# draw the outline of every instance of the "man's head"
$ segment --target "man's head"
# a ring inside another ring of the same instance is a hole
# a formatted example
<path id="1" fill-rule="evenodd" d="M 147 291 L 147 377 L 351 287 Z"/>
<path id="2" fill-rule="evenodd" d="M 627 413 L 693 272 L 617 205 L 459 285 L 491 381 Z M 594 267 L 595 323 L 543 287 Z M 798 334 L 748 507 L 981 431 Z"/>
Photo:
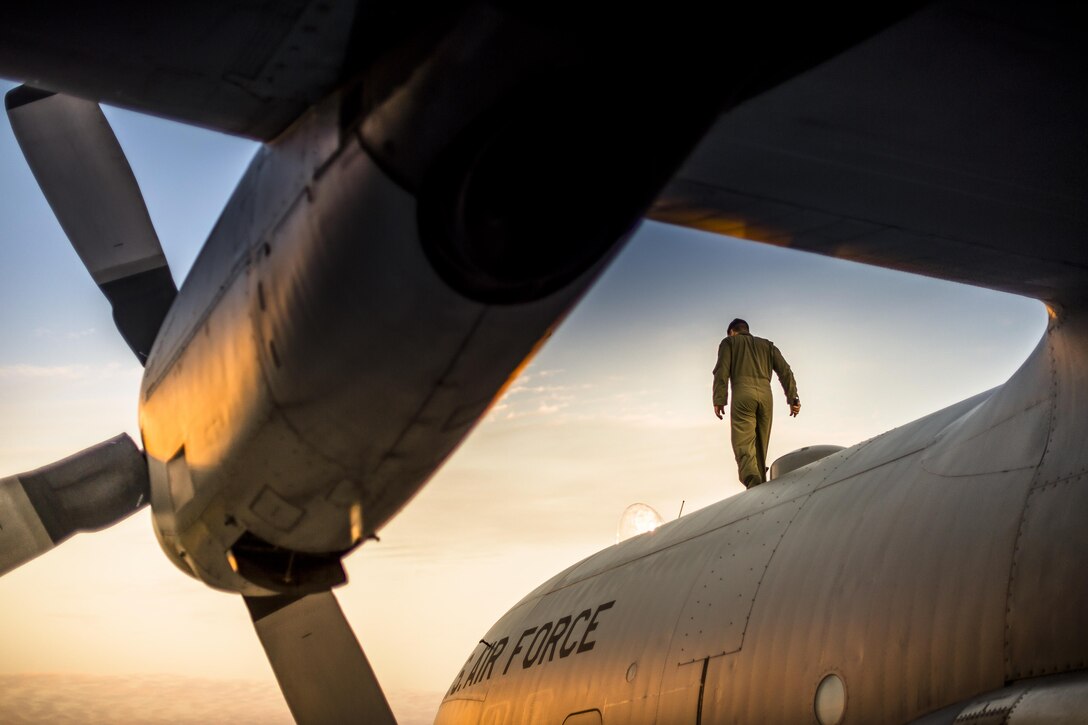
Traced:
<path id="1" fill-rule="evenodd" d="M 730 322 L 726 332 L 730 336 L 743 333 L 749 333 L 749 328 L 748 324 L 744 319 L 737 318 Z"/>

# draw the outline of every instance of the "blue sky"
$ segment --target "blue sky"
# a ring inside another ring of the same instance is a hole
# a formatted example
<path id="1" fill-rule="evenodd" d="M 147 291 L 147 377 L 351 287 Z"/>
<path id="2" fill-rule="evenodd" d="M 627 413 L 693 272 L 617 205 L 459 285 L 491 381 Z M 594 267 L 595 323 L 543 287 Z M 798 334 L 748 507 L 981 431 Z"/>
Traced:
<path id="1" fill-rule="evenodd" d="M 641 500 L 670 518 L 739 492 L 726 427 L 711 414 L 710 371 L 726 323 L 738 315 L 780 346 L 796 373 L 804 406 L 798 419 L 776 418 L 770 458 L 814 443 L 852 444 L 1003 382 L 1032 350 L 1046 325 L 1043 306 L 1031 300 L 654 223 L 646 223 L 491 413 L 420 495 L 381 535 L 347 560 L 351 584 L 337 593 L 402 722 L 427 721 L 469 650 L 492 622 L 529 590 L 567 565 L 611 543 L 623 508 Z M 106 712 L 131 713 L 126 682 L 162 674 L 267 684 L 272 678 L 241 602 L 182 576 L 159 552 L 144 511 L 107 532 L 81 536 L 0 580 L 0 719 L 42 690 L 32 672 L 59 678 L 102 678 L 118 687 L 70 688 L 75 697 L 106 698 Z M 68 245 L 15 145 L 5 118 L 0 129 L 0 476 L 33 469 L 126 430 L 134 436 L 140 368 L 112 325 L 108 306 Z M 111 109 L 108 115 L 130 159 L 176 278 L 180 283 L 254 150 L 253 143 Z"/>

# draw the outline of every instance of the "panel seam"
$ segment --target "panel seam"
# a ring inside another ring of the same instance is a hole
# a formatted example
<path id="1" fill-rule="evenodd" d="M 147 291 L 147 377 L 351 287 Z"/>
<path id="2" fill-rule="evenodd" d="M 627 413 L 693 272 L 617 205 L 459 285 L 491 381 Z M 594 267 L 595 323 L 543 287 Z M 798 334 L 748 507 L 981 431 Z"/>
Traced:
<path id="1" fill-rule="evenodd" d="M 1019 677 L 1021 672 L 1013 667 L 1011 642 L 1013 594 L 1021 550 L 1021 544 L 1033 496 L 1044 487 L 1039 485 L 1042 472 L 1051 451 L 1051 445 L 1056 424 L 1057 409 L 1059 397 L 1057 367 L 1053 334 L 1062 325 L 1058 323 L 1046 332 L 1051 384 L 1050 389 L 1050 397 L 1051 409 L 1046 443 L 1027 490 L 1022 507 L 1012 551 L 1006 591 L 1004 639 L 1004 672 L 1006 684 Z"/>

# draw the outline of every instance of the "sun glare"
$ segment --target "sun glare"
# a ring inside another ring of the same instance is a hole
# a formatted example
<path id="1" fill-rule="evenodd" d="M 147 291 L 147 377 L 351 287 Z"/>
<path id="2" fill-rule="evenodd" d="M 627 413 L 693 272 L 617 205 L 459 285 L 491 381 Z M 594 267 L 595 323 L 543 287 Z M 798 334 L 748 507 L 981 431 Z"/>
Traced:
<path id="1" fill-rule="evenodd" d="M 627 507 L 622 514 L 617 531 L 617 543 L 641 534 L 653 531 L 663 523 L 661 516 L 651 507 L 642 503 L 634 503 Z"/>

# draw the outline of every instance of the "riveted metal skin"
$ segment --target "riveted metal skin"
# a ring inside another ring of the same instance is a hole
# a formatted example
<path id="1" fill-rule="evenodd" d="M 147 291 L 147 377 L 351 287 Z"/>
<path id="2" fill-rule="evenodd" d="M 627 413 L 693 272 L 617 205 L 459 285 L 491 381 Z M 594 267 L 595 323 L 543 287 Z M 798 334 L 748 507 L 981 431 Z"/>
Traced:
<path id="1" fill-rule="evenodd" d="M 1051 325 L 1031 356 L 1006 384 L 816 462 L 594 555 L 548 581 L 529 595 L 484 635 L 486 642 L 509 640 L 493 668 L 475 652 L 446 695 L 438 722 L 560 721 L 570 713 L 599 708 L 605 721 L 641 723 L 806 722 L 814 718 L 814 698 L 820 681 L 831 672 L 845 683 L 845 723 L 907 722 L 1004 687 L 1007 682 L 1061 673 L 1085 673 L 1088 645 L 1082 612 L 1088 611 L 1088 474 L 1088 453 L 1076 441 L 1088 400 L 1088 316 L 1068 311 Z M 1061 691 L 1038 690 L 1033 712 L 1082 712 L 1088 705 L 1088 689 L 1064 684 Z M 552 653 L 547 643 L 564 618 L 585 611 L 595 618 L 570 619 L 571 639 L 589 636 L 595 647 L 566 657 Z M 638 660 L 640 676 L 628 683 L 624 674 Z M 469 701 L 478 718 L 460 716 Z"/>
<path id="2" fill-rule="evenodd" d="M 141 393 L 141 424 L 150 466 L 155 527 L 165 550 L 179 566 L 213 586 L 248 594 L 307 593 L 303 578 L 287 576 L 272 590 L 268 578 L 253 583 L 230 563 L 251 548 L 233 549 L 244 533 L 285 552 L 342 554 L 359 544 L 399 510 L 463 437 L 600 268 L 594 265 L 575 282 L 539 301 L 496 307 L 474 302 L 451 289 L 433 270 L 416 239 L 416 200 L 376 165 L 356 135 L 340 133 L 337 98 L 305 116 L 289 138 L 261 150 L 218 223 L 171 310 L 148 365 Z M 328 585 L 327 578 L 317 577 L 315 592 Z"/>
<path id="3" fill-rule="evenodd" d="M 804 447 L 781 456 L 772 463 L 769 469 L 769 480 L 780 477 L 801 467 L 844 449 L 844 446 L 830 445 L 814 445 Z"/>

